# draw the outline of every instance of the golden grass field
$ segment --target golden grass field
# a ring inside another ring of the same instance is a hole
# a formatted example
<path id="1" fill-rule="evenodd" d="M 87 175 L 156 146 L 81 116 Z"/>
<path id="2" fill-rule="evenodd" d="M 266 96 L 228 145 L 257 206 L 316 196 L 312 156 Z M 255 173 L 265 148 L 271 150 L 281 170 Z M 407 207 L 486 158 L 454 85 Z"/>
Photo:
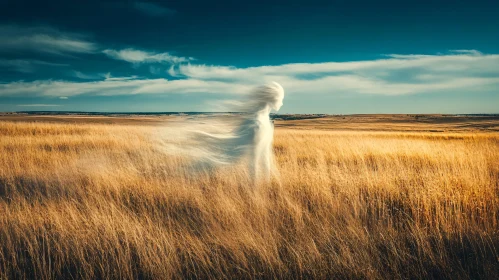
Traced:
<path id="1" fill-rule="evenodd" d="M 0 118 L 0 279 L 139 279 L 199 278 L 204 279 L 318 278 L 324 279 L 499 279 L 499 120 L 492 118 L 470 118 L 394 116 L 350 116 L 298 121 L 276 121 L 274 148 L 279 174 L 270 185 L 262 185 L 254 190 L 250 188 L 243 169 L 237 166 L 219 170 L 215 173 L 188 173 L 189 159 L 166 154 L 157 135 L 171 121 L 167 118 L 41 117 L 16 116 Z"/>

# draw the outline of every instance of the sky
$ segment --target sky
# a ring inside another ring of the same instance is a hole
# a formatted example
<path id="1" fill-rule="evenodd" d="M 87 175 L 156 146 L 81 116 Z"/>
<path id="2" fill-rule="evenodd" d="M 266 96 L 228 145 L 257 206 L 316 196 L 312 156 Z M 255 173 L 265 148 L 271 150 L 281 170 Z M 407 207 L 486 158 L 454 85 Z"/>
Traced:
<path id="1" fill-rule="evenodd" d="M 50 1 L 0 0 L 0 111 L 171 112 L 210 112 L 227 110 L 225 101 L 235 99 L 258 85 L 272 81 L 280 82 L 286 93 L 281 113 L 370 114 L 375 113 L 442 113 L 446 114 L 499 113 L 499 1 L 426 1 L 372 1 L 368 0 L 296 1 L 192 1 Z"/>

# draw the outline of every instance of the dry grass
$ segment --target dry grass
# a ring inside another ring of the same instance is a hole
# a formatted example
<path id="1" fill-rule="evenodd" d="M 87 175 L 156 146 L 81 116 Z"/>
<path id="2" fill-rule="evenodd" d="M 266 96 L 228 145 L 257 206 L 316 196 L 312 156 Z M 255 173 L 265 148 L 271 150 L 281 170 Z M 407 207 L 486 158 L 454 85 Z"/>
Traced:
<path id="1" fill-rule="evenodd" d="M 236 167 L 220 170 L 215 174 L 199 173 L 194 176 L 187 170 L 188 160 L 166 155 L 153 136 L 160 127 L 124 125 L 24 123 L 0 122 L 0 279 L 141 278 L 330 278 L 343 279 L 362 278 L 375 279 L 400 278 L 499 279 L 499 133 L 456 133 L 374 132 L 276 129 L 275 150 L 281 178 L 254 191 L 248 189 L 243 171 Z"/>

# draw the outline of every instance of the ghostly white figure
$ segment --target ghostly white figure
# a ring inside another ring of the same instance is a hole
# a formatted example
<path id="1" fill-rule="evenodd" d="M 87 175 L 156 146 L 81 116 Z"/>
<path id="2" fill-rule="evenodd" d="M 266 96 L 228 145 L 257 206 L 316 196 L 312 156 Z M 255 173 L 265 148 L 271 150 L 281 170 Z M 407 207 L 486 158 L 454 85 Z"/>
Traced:
<path id="1" fill-rule="evenodd" d="M 284 91 L 281 85 L 275 82 L 271 82 L 273 83 L 262 86 L 253 91 L 249 98 L 243 106 L 244 110 L 248 115 L 236 130 L 235 134 L 239 139 L 239 147 L 245 147 L 249 157 L 248 159 L 250 176 L 257 180 L 264 179 L 268 182 L 271 173 L 273 158 L 272 148 L 273 140 L 273 125 L 270 119 L 270 114 L 271 110 L 278 111 L 283 104 Z"/>
<path id="2" fill-rule="evenodd" d="M 200 128 L 195 130 L 195 135 L 196 146 L 201 147 L 197 149 L 196 156 L 203 162 L 202 167 L 210 167 L 214 165 L 225 165 L 243 161 L 247 163 L 249 176 L 255 183 L 263 180 L 268 182 L 270 179 L 271 171 L 273 167 L 273 155 L 272 151 L 273 137 L 273 125 L 269 117 L 271 110 L 278 111 L 283 104 L 284 91 L 281 85 L 275 82 L 273 82 L 257 88 L 250 93 L 245 100 L 235 105 L 231 110 L 243 113 L 239 116 L 234 116 L 233 118 L 240 118 L 233 129 L 229 131 L 223 131 L 223 127 L 227 125 L 224 121 L 212 122 L 204 122 Z"/>

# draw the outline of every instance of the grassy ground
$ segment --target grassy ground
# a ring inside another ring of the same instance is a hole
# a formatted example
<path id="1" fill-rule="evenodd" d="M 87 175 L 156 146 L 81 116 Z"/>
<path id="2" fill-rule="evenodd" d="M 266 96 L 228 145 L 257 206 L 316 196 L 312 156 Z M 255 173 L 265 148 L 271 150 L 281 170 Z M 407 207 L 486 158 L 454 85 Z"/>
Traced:
<path id="1" fill-rule="evenodd" d="M 280 175 L 274 178 L 271 185 L 263 185 L 254 191 L 249 188 L 244 170 L 237 166 L 219 170 L 215 173 L 190 173 L 188 159 L 166 154 L 157 136 L 162 125 L 139 125 L 135 122 L 56 123 L 0 121 L 0 279 L 34 278 L 38 279 L 67 278 L 298 278 L 375 279 L 398 278 L 499 279 L 499 133 L 477 131 L 467 123 L 417 123 L 410 127 L 407 122 L 362 120 L 348 126 L 339 118 L 330 120 L 325 119 L 276 123 L 274 150 Z M 487 120 L 486 131 L 496 126 L 493 120 Z M 434 132 L 434 124 L 447 132 Z"/>

